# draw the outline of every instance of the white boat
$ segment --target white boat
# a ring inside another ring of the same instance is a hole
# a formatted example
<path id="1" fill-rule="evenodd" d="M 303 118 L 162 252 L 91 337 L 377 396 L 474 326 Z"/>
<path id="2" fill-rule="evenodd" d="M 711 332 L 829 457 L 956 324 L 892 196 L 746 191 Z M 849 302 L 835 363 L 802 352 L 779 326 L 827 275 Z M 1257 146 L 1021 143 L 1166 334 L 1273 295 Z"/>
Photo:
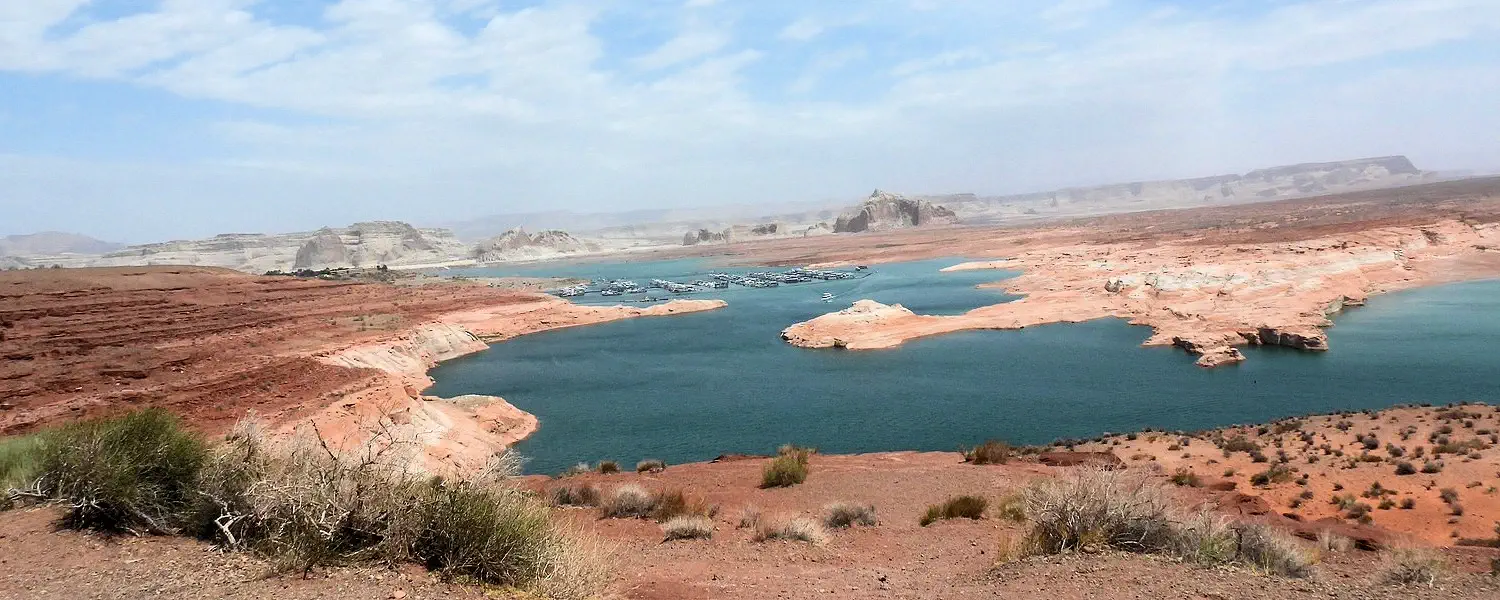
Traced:
<path id="1" fill-rule="evenodd" d="M 834 297 L 830 292 L 824 292 L 821 297 L 821 300 L 826 303 L 830 303 L 833 301 Z"/>

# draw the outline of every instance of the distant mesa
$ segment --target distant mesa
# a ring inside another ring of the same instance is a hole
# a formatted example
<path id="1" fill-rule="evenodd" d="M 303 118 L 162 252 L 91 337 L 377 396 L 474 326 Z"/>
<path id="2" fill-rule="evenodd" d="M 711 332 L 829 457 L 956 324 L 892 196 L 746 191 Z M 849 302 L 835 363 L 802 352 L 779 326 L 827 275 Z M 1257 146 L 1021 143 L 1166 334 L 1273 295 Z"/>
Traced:
<path id="1" fill-rule="evenodd" d="M 779 237 L 784 237 L 788 229 L 779 223 L 772 222 L 749 225 L 735 225 L 720 231 L 713 231 L 703 228 L 685 233 L 681 245 L 688 246 L 709 243 L 724 243 L 758 238 Z"/>
<path id="2" fill-rule="evenodd" d="M 553 258 L 566 255 L 587 253 L 600 251 L 597 245 L 581 240 L 562 230 L 547 230 L 529 234 L 522 228 L 513 228 L 500 235 L 481 242 L 473 248 L 472 257 L 479 262 L 499 262 Z"/>
<path id="3" fill-rule="evenodd" d="M 836 221 L 832 230 L 836 233 L 854 233 L 868 231 L 877 231 L 957 223 L 957 215 L 951 209 L 920 199 L 913 199 L 876 189 L 857 211 L 840 217 Z"/>
<path id="4" fill-rule="evenodd" d="M 0 238 L 0 257 L 23 257 L 45 255 L 84 254 L 101 254 L 119 249 L 124 245 L 99 240 L 85 235 L 61 232 L 41 232 L 27 235 L 11 235 Z"/>

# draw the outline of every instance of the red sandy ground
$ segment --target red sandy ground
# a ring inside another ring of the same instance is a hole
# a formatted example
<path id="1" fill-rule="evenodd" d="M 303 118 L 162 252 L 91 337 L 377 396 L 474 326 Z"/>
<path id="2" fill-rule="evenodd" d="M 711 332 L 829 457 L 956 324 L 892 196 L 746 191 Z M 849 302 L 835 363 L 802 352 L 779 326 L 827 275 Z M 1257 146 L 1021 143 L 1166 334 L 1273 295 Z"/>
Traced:
<path id="1" fill-rule="evenodd" d="M 189 267 L 35 270 L 0 273 L 0 417 L 0 433 L 20 433 L 42 424 L 141 406 L 168 407 L 208 432 L 222 431 L 252 410 L 275 420 L 295 420 L 350 390 L 370 385 L 375 372 L 330 366 L 310 357 L 327 348 L 386 339 L 415 324 L 455 310 L 539 302 L 539 296 L 475 286 L 400 287 L 387 285 L 250 276 L 229 270 Z"/>

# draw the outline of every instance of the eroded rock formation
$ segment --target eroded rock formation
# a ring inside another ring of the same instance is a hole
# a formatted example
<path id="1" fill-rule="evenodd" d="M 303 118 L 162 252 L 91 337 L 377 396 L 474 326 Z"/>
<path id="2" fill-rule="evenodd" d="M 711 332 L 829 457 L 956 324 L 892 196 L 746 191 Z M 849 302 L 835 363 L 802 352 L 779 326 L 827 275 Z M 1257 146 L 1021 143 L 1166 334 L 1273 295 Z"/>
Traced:
<path id="1" fill-rule="evenodd" d="M 907 198 L 901 195 L 875 190 L 859 209 L 851 214 L 840 216 L 836 221 L 833 228 L 835 233 L 853 233 L 869 231 L 878 231 L 941 224 L 950 224 L 956 222 L 956 216 L 953 211 L 925 200 Z"/>
<path id="2" fill-rule="evenodd" d="M 599 251 L 599 246 L 579 239 L 562 230 L 544 230 L 531 235 L 521 228 L 515 228 L 495 237 L 480 243 L 473 249 L 473 257 L 480 262 L 500 262 L 522 260 L 538 260 Z"/>

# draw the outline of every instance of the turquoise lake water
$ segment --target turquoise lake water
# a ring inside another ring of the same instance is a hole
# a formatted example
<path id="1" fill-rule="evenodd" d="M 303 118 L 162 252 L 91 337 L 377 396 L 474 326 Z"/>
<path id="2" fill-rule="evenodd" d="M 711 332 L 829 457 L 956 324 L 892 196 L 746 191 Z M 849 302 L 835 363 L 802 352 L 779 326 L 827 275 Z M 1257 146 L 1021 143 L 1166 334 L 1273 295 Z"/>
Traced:
<path id="1" fill-rule="evenodd" d="M 788 441 L 836 453 L 896 450 L 950 450 L 993 437 L 1028 444 L 1150 427 L 1188 430 L 1263 421 L 1290 415 L 1426 402 L 1495 401 L 1500 393 L 1500 281 L 1465 283 L 1382 295 L 1335 318 L 1327 354 L 1275 348 L 1245 348 L 1247 362 L 1208 371 L 1193 366 L 1194 357 L 1173 348 L 1139 348 L 1151 330 L 1113 319 L 1003 331 L 966 332 L 912 341 L 894 350 L 860 351 L 798 349 L 780 340 L 780 329 L 865 298 L 903 304 L 921 314 L 955 314 L 1010 297 L 974 286 L 1011 275 L 996 271 L 939 273 L 962 258 L 874 266 L 869 278 L 760 289 L 735 288 L 692 296 L 726 299 L 728 308 L 690 315 L 635 319 L 524 336 L 434 368 L 434 395 L 493 394 L 539 417 L 542 428 L 516 448 L 529 459 L 527 472 L 553 473 L 579 461 L 661 459 L 670 463 L 706 460 L 725 453 L 765 453 Z M 742 272 L 765 269 L 722 269 L 697 260 L 612 264 L 544 264 L 524 268 L 471 270 L 463 274 L 691 280 L 711 271 Z M 838 296 L 831 305 L 817 299 L 824 291 Z"/>

